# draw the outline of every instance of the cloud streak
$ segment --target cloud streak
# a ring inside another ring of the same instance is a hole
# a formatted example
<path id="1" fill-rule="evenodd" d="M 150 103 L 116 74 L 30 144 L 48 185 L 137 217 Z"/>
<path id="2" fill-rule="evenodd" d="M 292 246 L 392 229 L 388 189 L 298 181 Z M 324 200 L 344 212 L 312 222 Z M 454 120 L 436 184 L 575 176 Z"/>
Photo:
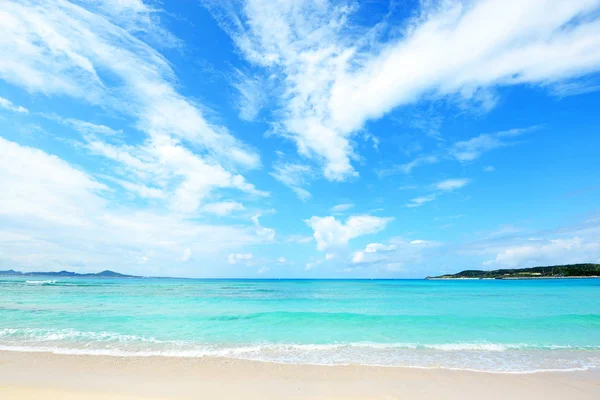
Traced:
<path id="1" fill-rule="evenodd" d="M 284 88 L 280 97 L 281 108 L 275 121 L 279 134 L 295 142 L 299 153 L 322 163 L 324 176 L 331 180 L 344 180 L 357 175 L 351 161 L 357 159 L 356 150 L 350 140 L 368 121 L 377 119 L 394 109 L 427 98 L 458 98 L 463 102 L 480 104 L 487 110 L 495 105 L 493 90 L 497 87 L 526 84 L 548 87 L 577 79 L 600 69 L 600 21 L 597 14 L 599 3 L 594 0 L 574 0 L 557 6 L 553 0 L 498 0 L 427 2 L 416 16 L 403 22 L 402 36 L 384 43 L 376 34 L 383 29 L 360 27 L 353 18 L 358 8 L 353 3 L 306 0 L 297 2 L 250 0 L 239 4 L 219 6 L 209 3 L 208 7 L 248 61 L 255 66 L 276 75 Z M 456 156 L 463 161 L 473 160 L 477 152 L 458 152 Z M 487 138 L 474 145 L 489 148 L 498 145 Z"/>
<path id="2" fill-rule="evenodd" d="M 185 213 L 196 212 L 214 190 L 228 188 L 259 196 L 265 194 L 246 181 L 240 172 L 246 169 L 260 167 L 260 159 L 256 151 L 236 139 L 226 128 L 208 121 L 202 107 L 177 92 L 177 81 L 168 61 L 156 50 L 130 32 L 165 32 L 150 15 L 155 11 L 142 2 L 74 3 L 61 0 L 27 2 L 1 2 L 0 7 L 0 23 L 4 32 L 0 37 L 0 50 L 4 55 L 0 61 L 0 78 L 33 93 L 41 93 L 48 96 L 65 95 L 103 109 L 108 109 L 130 120 L 136 129 L 144 133 L 145 137 L 141 144 L 129 145 L 115 142 L 98 131 L 92 133 L 89 126 L 73 126 L 80 131 L 84 131 L 84 145 L 93 153 L 109 159 L 147 181 L 142 182 L 147 186 L 157 186 L 169 193 L 168 200 L 172 208 Z M 139 182 L 134 182 L 132 193 L 139 194 Z M 64 122 L 72 125 L 72 119 L 60 116 Z M 79 6 L 88 4 L 89 10 Z"/>

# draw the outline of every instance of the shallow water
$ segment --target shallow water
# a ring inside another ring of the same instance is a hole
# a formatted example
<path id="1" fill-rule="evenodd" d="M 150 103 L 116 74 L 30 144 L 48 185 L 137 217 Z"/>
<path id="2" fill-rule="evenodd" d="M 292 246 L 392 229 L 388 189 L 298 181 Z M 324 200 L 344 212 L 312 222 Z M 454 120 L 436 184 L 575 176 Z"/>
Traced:
<path id="1" fill-rule="evenodd" d="M 600 366 L 600 280 L 454 281 L 394 280 L 203 280 L 181 279 L 117 279 L 18 277 L 0 277 L 0 349 L 35 351 L 47 350 L 62 353 L 186 356 L 219 356 L 290 363 L 345 364 L 456 368 L 496 372 L 523 372 L 596 368 Z"/>

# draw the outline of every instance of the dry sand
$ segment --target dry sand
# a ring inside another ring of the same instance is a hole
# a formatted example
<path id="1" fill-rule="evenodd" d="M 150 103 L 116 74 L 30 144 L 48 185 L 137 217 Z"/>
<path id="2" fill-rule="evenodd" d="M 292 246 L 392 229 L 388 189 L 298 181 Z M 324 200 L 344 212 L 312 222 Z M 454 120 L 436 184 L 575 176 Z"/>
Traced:
<path id="1" fill-rule="evenodd" d="M 47 353 L 25 353 L 0 351 L 0 399 L 7 399 L 140 399 L 344 399 L 565 399 L 600 399 L 600 371 L 552 372 L 529 374 L 496 374 L 435 369 L 421 369 L 351 366 L 328 367 L 324 366 L 286 365 L 216 358 L 120 357 L 98 356 L 58 355 Z"/>

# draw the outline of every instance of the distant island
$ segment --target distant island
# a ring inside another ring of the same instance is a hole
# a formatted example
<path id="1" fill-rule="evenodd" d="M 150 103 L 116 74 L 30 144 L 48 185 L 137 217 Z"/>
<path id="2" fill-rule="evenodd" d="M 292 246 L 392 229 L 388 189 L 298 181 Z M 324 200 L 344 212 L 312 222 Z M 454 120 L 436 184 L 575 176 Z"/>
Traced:
<path id="1" fill-rule="evenodd" d="M 107 278 L 142 278 L 139 276 L 121 274 L 113 271 L 107 270 L 97 273 L 86 273 L 82 274 L 65 270 L 57 272 L 24 272 L 12 270 L 8 270 L 0 271 L 0 276 L 40 276 L 63 277 L 87 277 L 94 278 L 92 277 Z"/>
<path id="2" fill-rule="evenodd" d="M 507 279 L 511 280 L 518 279 L 545 279 L 552 278 L 556 279 L 565 278 L 600 278 L 600 264 L 585 263 L 587 264 L 578 264 L 534 267 L 533 268 L 511 269 L 502 269 L 489 271 L 477 270 L 465 270 L 456 274 L 451 274 L 424 278 L 429 280 L 436 279 L 442 280 L 445 279 Z"/>

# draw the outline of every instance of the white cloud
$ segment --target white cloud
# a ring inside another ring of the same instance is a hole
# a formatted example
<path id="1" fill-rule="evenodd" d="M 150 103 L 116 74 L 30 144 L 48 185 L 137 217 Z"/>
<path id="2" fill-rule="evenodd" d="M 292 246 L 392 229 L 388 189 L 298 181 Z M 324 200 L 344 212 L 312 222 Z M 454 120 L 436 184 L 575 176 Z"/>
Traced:
<path id="1" fill-rule="evenodd" d="M 487 166 L 483 168 L 483 171 L 486 172 L 494 172 L 496 170 L 494 166 Z"/>
<path id="2" fill-rule="evenodd" d="M 120 143 L 112 144 L 106 132 L 114 131 L 109 127 L 58 117 L 63 122 L 83 133 L 85 146 L 91 153 L 103 156 L 129 169 L 120 173 L 125 176 L 135 173 L 148 181 L 134 183 L 162 189 L 168 185 L 167 201 L 175 211 L 186 213 L 195 212 L 215 190 L 229 188 L 260 196 L 265 194 L 246 181 L 239 170 L 258 167 L 261 163 L 258 154 L 229 133 L 226 127 L 213 124 L 207 120 L 201 106 L 181 95 L 177 90 L 178 83 L 168 61 L 139 37 L 160 39 L 164 44 L 176 42 L 160 25 L 156 10 L 139 1 L 121 1 L 99 2 L 92 0 L 75 4 L 62 0 L 46 0 L 25 4 L 14 2 L 0 2 L 0 23 L 5 31 L 0 37 L 0 78 L 30 92 L 39 92 L 49 96 L 67 95 L 133 120 L 135 127 L 146 135 L 143 141 L 133 146 Z M 138 186 L 130 186 L 133 193 L 141 194 Z"/>
<path id="3" fill-rule="evenodd" d="M 353 264 L 357 264 L 374 263 L 384 261 L 389 258 L 386 256 L 381 257 L 379 256 L 373 256 L 374 253 L 384 253 L 393 251 L 397 248 L 394 244 L 387 245 L 380 243 L 369 243 L 364 250 L 360 251 L 356 251 L 353 255 L 351 261 Z"/>
<path id="4" fill-rule="evenodd" d="M 206 204 L 202 209 L 205 212 L 213 214 L 220 216 L 225 216 L 230 214 L 235 211 L 245 210 L 244 206 L 240 203 L 232 201 L 226 201 L 222 202 L 219 202 Z"/>
<path id="5" fill-rule="evenodd" d="M 0 97 L 0 108 L 2 108 L 6 109 L 10 111 L 21 113 L 28 113 L 29 111 L 28 109 L 22 106 L 17 106 L 13 104 L 10 100 Z"/>
<path id="6" fill-rule="evenodd" d="M 141 210 L 111 203 L 112 191 L 85 172 L 76 168 L 54 155 L 0 138 L 0 185 L 2 192 L 0 199 L 0 264 L 26 270 L 75 269 L 79 271 L 97 271 L 110 267 L 121 271 L 149 275 L 197 275 L 199 271 L 183 269 L 173 264 L 173 260 L 191 260 L 192 254 L 206 262 L 217 263 L 225 252 L 234 251 L 249 245 L 265 243 L 266 239 L 256 233 L 256 226 L 229 226 L 199 223 L 180 215 L 152 209 Z"/>
<path id="7" fill-rule="evenodd" d="M 307 271 L 315 268 L 320 265 L 323 261 L 324 260 L 315 260 L 317 261 L 312 261 L 307 263 L 305 267 L 305 271 L 306 269 Z"/>
<path id="8" fill-rule="evenodd" d="M 233 253 L 228 255 L 228 263 L 231 264 L 236 264 L 242 262 L 246 262 L 250 261 L 254 258 L 252 253 L 237 253 L 235 254 Z"/>
<path id="9" fill-rule="evenodd" d="M 147 186 L 142 184 L 134 183 L 118 179 L 110 179 L 115 181 L 124 188 L 129 191 L 134 193 L 140 197 L 144 198 L 159 199 L 163 199 L 166 197 L 166 193 L 161 189 Z"/>
<path id="10" fill-rule="evenodd" d="M 192 252 L 190 248 L 188 248 L 184 250 L 183 255 L 181 259 L 181 260 L 185 262 L 189 261 L 192 257 Z"/>
<path id="11" fill-rule="evenodd" d="M 357 264 L 361 263 L 364 261 L 365 255 L 363 251 L 358 251 L 356 252 L 355 252 L 352 258 L 352 263 Z"/>
<path id="12" fill-rule="evenodd" d="M 313 217 L 304 221 L 314 230 L 314 237 L 317 243 L 317 250 L 322 251 L 343 247 L 347 245 L 350 240 L 360 236 L 381 232 L 393 218 L 385 218 L 366 215 L 361 215 L 357 216 L 350 216 L 344 224 L 332 216 L 324 217 Z"/>
<path id="13" fill-rule="evenodd" d="M 313 236 L 293 235 L 289 235 L 285 240 L 286 243 L 292 243 L 303 244 L 311 242 L 314 240 Z"/>
<path id="14" fill-rule="evenodd" d="M 70 118 L 61 118 L 60 116 L 52 114 L 45 114 L 44 116 L 50 119 L 52 119 L 72 127 L 72 128 L 86 136 L 93 137 L 96 135 L 107 136 L 121 136 L 123 133 L 123 131 L 118 131 L 111 128 L 105 125 L 96 124 L 86 121 Z"/>
<path id="15" fill-rule="evenodd" d="M 410 200 L 406 205 L 406 207 L 412 208 L 419 207 L 423 205 L 428 202 L 430 202 L 436 199 L 438 195 L 434 194 L 429 195 L 416 197 Z"/>
<path id="16" fill-rule="evenodd" d="M 577 236 L 569 238 L 530 241 L 526 244 L 509 246 L 501 250 L 494 259 L 486 261 L 484 265 L 488 266 L 519 267 L 552 265 L 574 263 L 596 262 L 600 261 L 600 242 L 596 240 L 585 240 L 580 237 Z"/>
<path id="17" fill-rule="evenodd" d="M 181 41 L 168 31 L 162 27 L 159 16 L 165 12 L 156 6 L 161 2 L 153 0 L 146 1 L 140 0 L 79 0 L 80 2 L 89 6 L 92 10 L 103 14 L 114 22 L 134 35 L 147 39 L 161 47 L 181 47 Z M 152 3 L 151 6 L 145 3 Z"/>
<path id="18" fill-rule="evenodd" d="M 357 7 L 344 2 L 249 0 L 240 7 L 227 3 L 221 6 L 209 1 L 208 6 L 248 60 L 255 65 L 267 69 L 278 77 L 283 87 L 281 98 L 282 108 L 277 114 L 280 134 L 294 141 L 300 154 L 323 162 L 324 176 L 332 180 L 341 180 L 356 175 L 351 162 L 356 156 L 350 137 L 362 128 L 368 120 L 379 118 L 396 107 L 414 103 L 425 98 L 447 97 L 480 104 L 484 110 L 492 108 L 496 101 L 493 91 L 496 87 L 525 84 L 546 87 L 573 80 L 600 69 L 600 23 L 597 12 L 600 4 L 593 0 L 574 0 L 557 5 L 554 0 L 495 0 L 435 2 L 422 2 L 423 8 L 401 26 L 391 27 L 402 32 L 398 39 L 384 42 L 378 35 L 384 22 L 369 29 L 360 29 L 353 19 Z M 470 143 L 481 149 L 499 147 L 492 138 L 483 138 L 477 143 Z M 479 153 L 466 150 L 455 153 L 458 158 L 467 162 Z"/>
<path id="19" fill-rule="evenodd" d="M 441 161 L 437 156 L 431 155 L 426 156 L 420 156 L 411 161 L 407 163 L 395 166 L 391 168 L 379 171 L 379 177 L 393 174 L 399 172 L 406 174 L 410 174 L 415 167 L 426 165 L 435 164 Z M 409 188 L 413 188 L 410 185 Z"/>
<path id="20" fill-rule="evenodd" d="M 514 129 L 492 133 L 482 134 L 465 141 L 456 142 L 449 152 L 450 156 L 461 162 L 465 162 L 474 160 L 480 157 L 485 152 L 498 148 L 515 144 L 515 141 L 508 141 L 507 139 L 511 138 L 539 129 L 539 125 L 526 128 Z"/>
<path id="21" fill-rule="evenodd" d="M 371 243 L 366 246 L 364 250 L 356 251 L 353 255 L 351 259 L 352 264 L 365 265 L 376 265 L 381 267 L 385 271 L 394 271 L 405 265 L 414 265 L 422 261 L 426 255 L 426 251 L 440 246 L 440 242 L 416 239 L 418 240 L 407 241 L 401 238 L 392 238 L 387 244 L 379 243 Z"/>
<path id="22" fill-rule="evenodd" d="M 307 185 L 309 179 L 312 175 L 312 169 L 307 165 L 297 164 L 285 162 L 278 162 L 273 167 L 274 170 L 270 173 L 276 180 L 291 188 L 302 201 L 305 201 L 311 198 L 311 193 L 302 187 Z"/>
<path id="23" fill-rule="evenodd" d="M 485 153 L 494 149 L 516 145 L 520 142 L 513 139 L 519 136 L 540 129 L 542 126 L 536 125 L 524 128 L 518 128 L 502 131 L 490 133 L 484 133 L 466 140 L 456 142 L 450 146 L 440 150 L 439 154 L 425 155 L 420 155 L 409 162 L 384 169 L 378 171 L 378 175 L 381 177 L 398 173 L 410 174 L 415 168 L 426 165 L 439 163 L 445 160 L 454 160 L 463 163 L 469 162 L 479 158 Z M 489 166 L 483 169 L 486 172 L 493 172 L 496 168 Z"/>
<path id="24" fill-rule="evenodd" d="M 385 252 L 394 250 L 396 247 L 393 245 L 386 245 L 379 243 L 369 243 L 366 247 L 364 251 L 367 253 Z"/>
<path id="25" fill-rule="evenodd" d="M 238 92 L 238 97 L 236 103 L 239 113 L 240 118 L 247 121 L 254 121 L 266 102 L 265 83 L 257 77 L 249 77 L 240 70 L 236 70 L 236 74 L 234 78 L 233 86 Z"/>
<path id="26" fill-rule="evenodd" d="M 88 219 L 85 208 L 72 206 L 76 204 L 80 204 L 87 208 L 102 208 L 106 203 L 97 193 L 109 189 L 85 173 L 74 168 L 58 157 L 45 153 L 40 150 L 19 145 L 0 137 L 0 180 L 3 194 L 0 198 L 0 214 L 12 218 L 35 218 L 44 221 L 67 225 L 84 226 L 88 223 Z"/>
<path id="27" fill-rule="evenodd" d="M 438 196 L 444 192 L 449 192 L 454 190 L 459 189 L 467 185 L 470 181 L 470 179 L 462 178 L 464 179 L 448 179 L 437 183 L 433 185 L 433 188 L 437 189 L 439 192 L 413 198 L 406 204 L 406 207 L 413 208 L 420 207 L 429 202 L 431 202 L 438 198 Z"/>
<path id="28" fill-rule="evenodd" d="M 279 257 L 277 260 L 277 262 L 283 264 L 287 262 L 287 259 L 284 257 Z"/>
<path id="29" fill-rule="evenodd" d="M 267 241 L 273 241 L 275 238 L 276 233 L 275 229 L 265 227 L 260 224 L 260 218 L 263 214 L 257 214 L 253 216 L 252 215 L 251 219 L 255 227 L 256 234 Z"/>
<path id="30" fill-rule="evenodd" d="M 460 179 L 449 179 L 439 182 L 433 186 L 437 189 L 444 191 L 451 191 L 457 189 L 459 189 L 467 185 L 470 181 L 470 179 L 467 179 L 464 178 Z"/>
<path id="31" fill-rule="evenodd" d="M 348 203 L 344 203 L 342 204 L 338 204 L 332 207 L 330 211 L 334 213 L 339 213 L 347 211 L 354 207 L 354 204 Z"/>

